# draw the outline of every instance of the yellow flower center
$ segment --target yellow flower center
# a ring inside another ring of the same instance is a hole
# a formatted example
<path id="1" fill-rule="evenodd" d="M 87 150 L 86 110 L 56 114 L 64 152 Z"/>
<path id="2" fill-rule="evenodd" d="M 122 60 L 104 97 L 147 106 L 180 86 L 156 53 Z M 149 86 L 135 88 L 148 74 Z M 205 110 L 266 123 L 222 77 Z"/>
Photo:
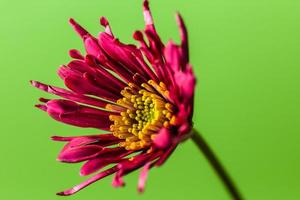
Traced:
<path id="1" fill-rule="evenodd" d="M 157 84 L 154 80 L 149 80 L 148 83 L 143 83 L 140 87 L 130 82 L 121 92 L 123 98 L 119 99 L 116 104 L 107 104 L 106 109 L 111 110 L 119 111 L 121 115 L 110 115 L 109 119 L 114 123 L 109 127 L 114 136 L 124 140 L 118 144 L 128 150 L 138 150 L 150 146 L 152 141 L 155 137 L 159 130 L 163 127 L 169 128 L 170 124 L 170 121 L 173 121 L 174 106 L 168 102 L 169 92 L 163 82 Z"/>

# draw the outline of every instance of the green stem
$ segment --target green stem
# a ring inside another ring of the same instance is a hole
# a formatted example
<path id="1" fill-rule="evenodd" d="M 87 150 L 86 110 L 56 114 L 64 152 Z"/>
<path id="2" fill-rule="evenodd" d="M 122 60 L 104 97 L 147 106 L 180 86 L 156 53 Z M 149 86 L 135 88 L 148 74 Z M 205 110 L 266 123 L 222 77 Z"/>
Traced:
<path id="1" fill-rule="evenodd" d="M 192 131 L 193 133 L 191 137 L 191 138 L 195 144 L 196 144 L 199 149 L 205 156 L 219 177 L 230 194 L 234 200 L 241 200 L 243 199 L 237 188 L 234 184 L 228 173 L 226 171 L 212 150 L 204 139 L 201 135 L 197 130 L 193 129 Z"/>

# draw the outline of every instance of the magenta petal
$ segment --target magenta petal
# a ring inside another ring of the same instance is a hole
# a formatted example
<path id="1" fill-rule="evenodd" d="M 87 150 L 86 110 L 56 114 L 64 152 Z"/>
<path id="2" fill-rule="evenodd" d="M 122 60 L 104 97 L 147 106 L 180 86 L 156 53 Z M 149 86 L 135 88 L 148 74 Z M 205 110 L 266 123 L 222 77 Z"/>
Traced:
<path id="1" fill-rule="evenodd" d="M 111 123 L 109 119 L 108 118 L 109 113 L 105 111 L 98 110 L 93 108 L 90 108 L 85 106 L 81 106 L 73 102 L 65 100 L 52 100 L 46 103 L 48 115 L 49 114 L 54 119 L 64 123 L 81 127 L 86 127 L 97 128 L 105 130 L 109 129 L 109 127 Z"/>
<path id="2" fill-rule="evenodd" d="M 68 137 L 56 136 L 52 136 L 51 139 L 55 141 L 69 141 L 79 138 L 90 138 L 94 140 L 95 141 L 99 142 L 104 141 L 102 142 L 107 141 L 118 140 L 118 138 L 117 138 L 111 134 L 98 134 L 100 135 L 95 135 L 79 136 L 72 136 Z"/>
<path id="3" fill-rule="evenodd" d="M 179 89 L 180 95 L 183 99 L 183 103 L 189 105 L 193 105 L 194 91 L 196 83 L 196 79 L 192 71 L 191 65 L 190 67 L 188 64 L 185 71 L 179 71 L 175 72 L 174 76 L 176 80 L 176 84 L 177 84 Z"/>
<path id="4" fill-rule="evenodd" d="M 75 49 L 71 49 L 69 52 L 70 57 L 74 58 L 75 59 L 83 60 L 84 58 L 82 54 L 80 53 L 81 52 Z"/>
<path id="5" fill-rule="evenodd" d="M 74 101 L 81 103 L 82 103 L 99 107 L 104 108 L 107 103 L 107 102 L 102 100 L 90 97 L 83 95 L 78 94 L 71 91 L 69 91 L 65 89 L 53 86 L 47 85 L 37 81 L 31 81 L 31 84 L 35 87 L 39 89 L 49 93 L 54 94 L 61 97 Z"/>
<path id="6" fill-rule="evenodd" d="M 110 26 L 108 21 L 105 17 L 101 17 L 100 20 L 100 24 L 105 27 L 105 32 L 110 35 L 113 36 L 113 34 Z"/>
<path id="7" fill-rule="evenodd" d="M 73 27 L 76 32 L 83 38 L 85 36 L 90 34 L 82 27 L 72 18 L 71 19 L 70 17 L 69 22 Z"/>
<path id="8" fill-rule="evenodd" d="M 110 91 L 106 90 L 94 85 L 87 80 L 88 79 L 83 76 L 79 76 L 69 75 L 69 76 L 65 78 L 65 85 L 71 90 L 80 94 L 88 94 L 97 96 L 108 100 L 115 101 L 121 97 L 121 95 L 120 94 L 116 94 Z"/>
<path id="9" fill-rule="evenodd" d="M 123 172 L 122 174 L 122 169 L 116 173 L 114 177 L 112 182 L 112 186 L 118 188 L 116 187 L 121 187 L 125 186 L 125 184 L 122 177 Z"/>
<path id="10" fill-rule="evenodd" d="M 85 47 L 87 53 L 96 57 L 100 54 L 102 54 L 102 50 L 100 48 L 96 39 L 91 37 L 87 37 L 84 41 Z"/>
<path id="11" fill-rule="evenodd" d="M 169 147 L 172 141 L 172 137 L 169 129 L 165 128 L 162 128 L 156 136 L 153 142 L 154 142 L 155 146 L 161 149 L 165 149 L 165 148 Z"/>
<path id="12" fill-rule="evenodd" d="M 178 13 L 177 12 L 176 17 L 177 23 L 179 27 L 180 34 L 181 40 L 182 58 L 183 59 L 182 61 L 183 67 L 182 65 L 183 69 L 188 62 L 189 62 L 189 58 L 188 43 L 188 36 L 186 27 L 182 18 L 180 14 Z"/>
<path id="13" fill-rule="evenodd" d="M 181 69 L 180 56 L 179 47 L 176 45 L 171 41 L 170 40 L 166 47 L 164 53 L 166 61 L 169 67 L 174 71 L 179 71 Z"/>
<path id="14" fill-rule="evenodd" d="M 141 67 L 133 54 L 137 51 L 136 47 L 123 44 L 116 40 L 112 37 L 109 35 L 105 33 L 100 33 L 99 36 L 99 43 L 101 47 L 111 58 L 120 63 L 125 67 L 131 71 L 138 71 L 136 72 L 142 73 L 142 67 Z"/>
<path id="15" fill-rule="evenodd" d="M 83 137 L 78 137 L 71 140 L 68 144 L 69 148 L 70 148 L 86 145 L 98 142 L 100 140 L 96 137 L 90 136 L 81 136 Z"/>
<path id="16" fill-rule="evenodd" d="M 118 171 L 119 170 L 116 166 L 99 173 L 82 183 L 70 189 L 66 190 L 62 192 L 57 193 L 57 195 L 64 196 L 72 195 L 73 194 L 77 192 L 91 184 L 101 179 Z"/>
<path id="17" fill-rule="evenodd" d="M 147 178 L 149 169 L 150 169 L 151 164 L 149 161 L 143 168 L 140 174 L 138 184 L 138 190 L 141 194 L 144 191 L 145 185 Z"/>
<path id="18" fill-rule="evenodd" d="M 173 152 L 176 148 L 177 146 L 177 144 L 173 144 L 175 145 L 170 146 L 160 157 L 156 162 L 155 164 L 156 166 L 160 166 L 165 163 L 165 162 Z"/>
<path id="19" fill-rule="evenodd" d="M 121 160 L 119 159 L 110 158 L 105 159 L 101 158 L 95 158 L 93 159 L 88 161 L 82 166 L 80 171 L 80 175 L 83 176 L 89 175 L 103 168 L 112 163 L 115 163 Z"/>
<path id="20" fill-rule="evenodd" d="M 94 158 L 96 156 L 100 153 L 103 148 L 103 147 L 96 145 L 86 145 L 88 146 L 83 146 L 71 148 L 68 148 L 61 152 L 58 158 L 59 161 L 71 163 L 81 162 L 82 161 Z"/>
<path id="21" fill-rule="evenodd" d="M 123 158 L 124 157 L 132 153 L 132 151 L 128 151 L 123 148 L 104 148 L 98 156 L 92 160 L 90 160 L 87 162 L 82 166 L 80 174 L 84 176 L 93 173 L 110 164 L 120 162 Z"/>

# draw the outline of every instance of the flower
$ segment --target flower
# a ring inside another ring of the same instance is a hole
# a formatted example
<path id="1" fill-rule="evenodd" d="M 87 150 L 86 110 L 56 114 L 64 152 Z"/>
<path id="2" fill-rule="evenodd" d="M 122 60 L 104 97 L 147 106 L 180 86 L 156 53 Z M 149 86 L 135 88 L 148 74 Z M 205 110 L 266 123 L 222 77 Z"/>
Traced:
<path id="1" fill-rule="evenodd" d="M 143 11 L 146 25 L 144 31 L 134 31 L 133 38 L 139 43 L 140 47 L 130 44 L 121 43 L 113 34 L 110 26 L 106 18 L 102 17 L 99 22 L 105 28 L 105 32 L 100 32 L 99 37 L 94 37 L 74 20 L 70 18 L 70 23 L 83 40 L 86 52 L 85 57 L 77 50 L 72 49 L 69 53 L 73 59 L 70 63 L 59 68 L 58 74 L 64 82 L 68 89 L 59 88 L 36 81 L 31 81 L 32 85 L 44 91 L 61 97 L 61 99 L 39 99 L 42 103 L 35 106 L 48 113 L 55 120 L 68 124 L 80 127 L 101 129 L 107 131 L 103 134 L 86 136 L 66 137 L 53 136 L 52 140 L 67 142 L 58 157 L 58 161 L 70 163 L 84 162 L 79 174 L 83 176 L 92 174 L 110 165 L 114 166 L 93 176 L 84 182 L 68 190 L 58 193 L 58 195 L 69 195 L 73 194 L 94 182 L 114 173 L 113 186 L 117 187 L 125 185 L 121 177 L 139 168 L 142 168 L 138 184 L 138 191 L 143 192 L 149 169 L 153 167 L 162 165 L 181 141 L 189 137 L 192 126 L 193 104 L 195 80 L 189 60 L 187 31 L 182 18 L 179 14 L 175 15 L 179 26 L 181 41 L 179 46 L 170 40 L 165 46 L 157 34 L 147 0 L 144 0 Z"/>

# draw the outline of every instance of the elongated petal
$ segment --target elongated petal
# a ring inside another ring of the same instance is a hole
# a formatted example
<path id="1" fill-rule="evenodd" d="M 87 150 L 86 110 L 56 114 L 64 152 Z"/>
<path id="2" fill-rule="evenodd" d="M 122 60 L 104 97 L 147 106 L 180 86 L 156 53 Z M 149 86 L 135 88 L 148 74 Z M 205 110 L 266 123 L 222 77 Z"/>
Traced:
<path id="1" fill-rule="evenodd" d="M 121 141 L 119 140 L 121 139 L 117 138 L 111 134 L 99 134 L 97 135 L 78 136 L 72 136 L 68 137 L 56 136 L 52 136 L 51 139 L 55 141 L 71 141 L 75 139 L 85 137 L 83 138 L 88 138 L 94 140 L 98 144 L 102 146 L 107 146 L 107 144 L 111 144 L 111 143 L 115 142 L 117 143 Z"/>
<path id="2" fill-rule="evenodd" d="M 118 187 L 124 186 L 124 183 L 122 177 L 125 175 L 130 173 L 138 168 L 142 167 L 143 166 L 148 162 L 150 162 L 154 160 L 161 155 L 161 152 L 157 151 L 159 152 L 146 153 L 142 153 L 135 156 L 132 159 L 128 160 L 129 159 L 120 162 L 118 165 L 118 167 L 120 170 L 116 173 L 114 178 L 113 181 L 113 186 Z"/>
<path id="3" fill-rule="evenodd" d="M 138 182 L 138 190 L 141 194 L 144 191 L 145 185 L 147 178 L 149 169 L 150 169 L 151 164 L 149 161 L 143 168 L 140 174 Z"/>
<path id="4" fill-rule="evenodd" d="M 186 27 L 182 18 L 180 14 L 178 13 L 177 12 L 176 17 L 177 23 L 179 28 L 181 40 L 182 57 L 183 61 L 182 59 L 183 68 L 189 62 L 189 58 L 188 41 L 188 36 Z"/>
<path id="5" fill-rule="evenodd" d="M 70 75 L 66 77 L 64 81 L 66 86 L 73 91 L 80 94 L 88 94 L 100 97 L 111 101 L 115 101 L 121 97 L 121 95 L 119 94 L 114 93 L 114 92 L 103 89 L 93 84 L 88 80 L 86 76 L 80 76 Z"/>
<path id="6" fill-rule="evenodd" d="M 100 33 L 99 36 L 99 43 L 101 47 L 111 58 L 120 63 L 127 69 L 130 71 L 135 72 L 135 71 L 145 76 L 149 76 L 144 72 L 142 65 L 141 67 L 140 65 L 136 58 L 133 54 L 138 54 L 138 49 L 132 45 L 127 45 L 123 44 L 109 35 L 105 33 Z"/>
<path id="7" fill-rule="evenodd" d="M 95 157 L 100 153 L 103 148 L 101 146 L 97 145 L 89 145 L 85 146 L 81 146 L 72 148 L 68 148 L 61 152 L 58 158 L 58 160 L 62 162 L 75 163 L 90 159 L 94 158 Z"/>
<path id="8" fill-rule="evenodd" d="M 65 123 L 81 127 L 100 128 L 98 129 L 108 130 L 111 122 L 109 121 L 108 117 L 109 113 L 84 106 L 81 106 L 73 102 L 65 100 L 52 100 L 48 102 L 47 103 L 46 105 L 47 109 L 46 110 L 50 116 L 59 121 Z"/>
<path id="9" fill-rule="evenodd" d="M 101 158 L 97 158 L 97 157 L 88 161 L 82 166 L 80 171 L 80 175 L 83 176 L 89 175 L 107 166 L 110 164 L 119 162 L 120 160 L 121 162 L 121 158 L 105 158 L 107 159 Z"/>
<path id="10" fill-rule="evenodd" d="M 103 101 L 103 100 L 90 97 L 69 91 L 65 89 L 53 86 L 47 85 L 43 83 L 36 81 L 31 81 L 31 84 L 35 87 L 46 92 L 65 98 L 69 100 L 75 101 L 77 102 L 86 104 L 91 105 L 102 108 L 107 104 L 107 101 Z"/>
<path id="11" fill-rule="evenodd" d="M 68 20 L 70 21 L 69 22 L 73 27 L 74 29 L 80 36 L 81 37 L 83 38 L 84 36 L 89 35 L 88 31 L 87 31 L 81 26 L 72 18 Z"/>
<path id="12" fill-rule="evenodd" d="M 171 41 L 170 40 L 166 47 L 164 51 L 164 55 L 165 55 L 166 62 L 170 68 L 171 68 L 173 72 L 175 71 L 179 71 L 181 69 L 180 54 L 179 47 L 176 45 Z"/>
<path id="13" fill-rule="evenodd" d="M 173 152 L 176 148 L 177 146 L 177 144 L 175 144 L 171 146 L 164 152 L 163 153 L 160 157 L 156 162 L 155 164 L 156 166 L 160 166 L 163 165 Z"/>
<path id="14" fill-rule="evenodd" d="M 73 187 L 73 188 L 66 190 L 62 192 L 57 193 L 57 195 L 64 196 L 72 195 L 73 194 L 77 192 L 91 184 L 101 179 L 118 171 L 119 170 L 116 166 L 99 173 L 82 183 L 78 185 Z"/>

